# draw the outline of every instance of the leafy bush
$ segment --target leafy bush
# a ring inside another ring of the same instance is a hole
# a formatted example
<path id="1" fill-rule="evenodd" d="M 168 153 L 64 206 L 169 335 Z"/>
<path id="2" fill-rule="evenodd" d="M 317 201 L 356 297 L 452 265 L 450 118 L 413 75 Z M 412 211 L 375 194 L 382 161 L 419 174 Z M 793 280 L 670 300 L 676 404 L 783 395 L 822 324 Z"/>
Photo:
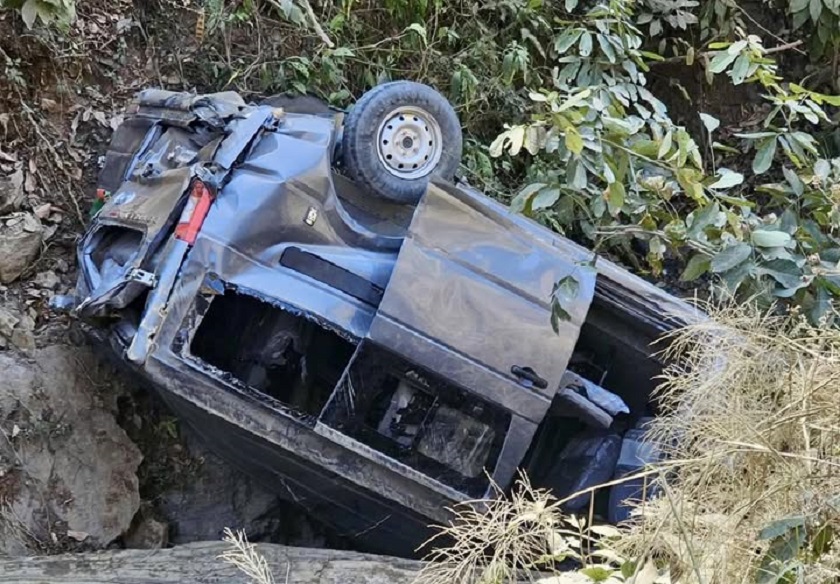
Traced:
<path id="1" fill-rule="evenodd" d="M 768 303 L 781 297 L 806 307 L 815 322 L 827 315 L 840 290 L 840 241 L 833 235 L 840 225 L 837 173 L 840 161 L 823 158 L 818 139 L 807 130 L 832 123 L 824 108 L 840 105 L 840 97 L 819 93 L 780 79 L 778 67 L 758 36 L 735 32 L 741 39 L 710 43 L 704 56 L 708 78 L 725 75 L 732 84 L 757 84 L 767 105 L 760 131 L 733 133 L 735 147 L 715 140 L 720 121 L 700 112 L 708 143 L 706 160 L 687 130 L 673 123 L 663 103 L 647 89 L 647 70 L 663 57 L 643 50 L 644 38 L 637 23 L 653 22 L 654 14 L 678 29 L 700 21 L 688 16 L 697 3 L 683 2 L 669 4 L 677 13 L 668 12 L 662 2 L 646 3 L 658 11 L 635 16 L 629 0 L 612 0 L 593 6 L 568 24 L 555 40 L 552 56 L 558 63 L 550 89 L 530 93 L 535 106 L 529 122 L 509 127 L 491 144 L 491 154 L 528 152 L 536 157 L 534 180 L 518 193 L 511 206 L 563 232 L 587 238 L 598 247 L 610 248 L 631 262 L 636 254 L 632 241 L 644 241 L 646 263 L 655 275 L 661 274 L 666 256 L 684 261 L 681 279 L 688 282 L 708 273 L 720 278 L 726 293 L 761 297 Z M 776 182 L 756 185 L 755 178 L 772 170 Z M 754 151 L 750 168 L 743 167 L 741 150 Z"/>
<path id="2" fill-rule="evenodd" d="M 39 18 L 43 25 L 56 24 L 60 26 L 68 26 L 75 18 L 75 0 L 0 0 L 0 9 L 11 8 L 19 11 L 27 27 L 31 29 Z"/>
<path id="3" fill-rule="evenodd" d="M 838 0 L 708 0 L 492 0 L 488 2 L 443 0 L 347 0 L 313 5 L 307 0 L 246 0 L 234 3 L 204 0 L 195 37 L 199 57 L 182 62 L 182 75 L 209 89 L 234 88 L 248 95 L 290 91 L 318 93 L 337 106 L 349 105 L 373 84 L 393 78 L 414 78 L 444 91 L 457 108 L 466 135 L 463 174 L 480 188 L 553 229 L 607 253 L 641 273 L 683 282 L 721 280 L 726 292 L 802 305 L 815 320 L 830 314 L 840 291 L 839 188 L 840 133 L 835 132 L 838 46 Z M 677 125 L 665 105 L 679 100 L 680 84 L 668 94 L 648 81 L 665 65 L 672 69 L 702 69 L 709 83 L 756 87 L 749 111 L 755 120 L 718 120 L 700 110 Z M 72 0 L 0 0 L 0 6 L 22 10 L 28 21 L 72 18 Z"/>

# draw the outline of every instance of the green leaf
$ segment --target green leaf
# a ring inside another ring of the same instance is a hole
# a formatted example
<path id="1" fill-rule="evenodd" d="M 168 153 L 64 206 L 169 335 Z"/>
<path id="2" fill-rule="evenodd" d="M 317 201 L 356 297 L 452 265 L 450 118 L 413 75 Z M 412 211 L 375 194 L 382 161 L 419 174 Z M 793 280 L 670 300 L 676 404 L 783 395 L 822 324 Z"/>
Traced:
<path id="1" fill-rule="evenodd" d="M 766 132 L 742 133 L 737 133 L 733 135 L 736 137 L 750 140 L 754 140 L 773 137 L 777 136 L 777 133 L 768 131 Z"/>
<path id="2" fill-rule="evenodd" d="M 784 582 L 791 568 L 788 563 L 799 554 L 806 540 L 805 526 L 791 528 L 782 535 L 773 540 L 759 567 L 756 576 L 756 584 L 777 584 Z"/>
<path id="3" fill-rule="evenodd" d="M 771 277 L 780 285 L 785 289 L 791 289 L 796 290 L 803 286 L 802 274 L 801 270 L 794 261 L 785 259 L 776 259 L 765 263 L 758 269 L 758 273 L 762 275 L 767 275 Z M 776 525 L 780 522 L 775 522 L 770 525 Z M 761 539 L 773 539 L 771 538 L 760 538 Z"/>
<path id="4" fill-rule="evenodd" d="M 528 208 L 528 204 L 537 192 L 548 186 L 544 183 L 534 183 L 524 187 L 511 202 L 510 207 L 513 212 L 521 213 Z"/>
<path id="5" fill-rule="evenodd" d="M 597 39 L 602 51 L 607 58 L 610 63 L 616 63 L 616 55 L 614 49 L 607 38 L 603 35 L 597 35 Z"/>
<path id="6" fill-rule="evenodd" d="M 792 529 L 796 529 L 805 525 L 805 515 L 796 515 L 792 517 L 786 517 L 782 519 L 778 519 L 770 523 L 759 532 L 758 539 L 768 540 L 769 539 L 775 539 L 781 535 L 785 534 Z"/>
<path id="7" fill-rule="evenodd" d="M 681 129 L 677 131 L 678 154 L 677 165 L 681 167 L 687 162 L 692 141 L 690 135 L 685 130 Z"/>
<path id="8" fill-rule="evenodd" d="M 783 173 L 786 179 L 793 190 L 794 194 L 801 197 L 804 193 L 805 186 L 803 182 L 795 172 L 786 167 L 783 167 Z"/>
<path id="9" fill-rule="evenodd" d="M 579 155 L 582 151 L 584 146 L 583 140 L 580 134 L 575 128 L 570 126 L 570 127 L 566 129 L 565 136 L 565 144 L 567 149 L 575 154 Z"/>
<path id="10" fill-rule="evenodd" d="M 743 198 L 717 193 L 716 198 L 724 202 L 726 202 L 732 205 L 750 208 L 754 208 L 756 204 L 752 201 L 747 200 Z"/>
<path id="11" fill-rule="evenodd" d="M 831 293 L 824 283 L 824 279 L 818 277 L 815 282 L 817 283 L 814 302 L 809 314 L 812 323 L 821 324 L 820 322 L 832 307 Z M 824 552 L 817 551 L 818 545 L 822 543 L 822 538 L 824 535 L 822 529 L 814 538 L 813 550 L 815 554 L 820 555 Z M 826 545 L 830 545 L 833 538 L 833 530 L 829 536 L 830 538 Z M 824 526 L 823 529 L 831 529 L 830 526 Z"/>
<path id="12" fill-rule="evenodd" d="M 579 54 L 584 57 L 589 57 L 592 53 L 593 45 L 593 41 L 592 36 L 589 32 L 585 32 L 582 36 L 581 41 L 579 47 Z"/>
<path id="13" fill-rule="evenodd" d="M 830 163 L 824 159 L 820 159 L 815 162 L 814 168 L 814 172 L 817 177 L 823 182 L 827 181 L 831 173 L 831 168 Z"/>
<path id="14" fill-rule="evenodd" d="M 560 322 L 571 321 L 571 316 L 566 307 L 570 307 L 572 303 L 576 300 L 580 289 L 580 283 L 574 274 L 570 274 L 560 279 L 554 286 L 551 295 L 551 324 L 555 333 L 559 335 Z"/>
<path id="15" fill-rule="evenodd" d="M 762 174 L 769 169 L 775 156 L 777 145 L 777 138 L 775 137 L 765 139 L 761 142 L 760 142 L 752 165 L 753 171 L 756 175 Z"/>
<path id="16" fill-rule="evenodd" d="M 551 309 L 550 323 L 555 334 L 560 334 L 560 322 L 567 322 L 571 320 L 571 316 L 559 302 L 552 302 Z"/>
<path id="17" fill-rule="evenodd" d="M 744 177 L 742 174 L 725 169 L 718 170 L 720 175 L 717 181 L 708 186 L 713 189 L 728 189 L 743 183 Z"/>
<path id="18" fill-rule="evenodd" d="M 628 580 L 636 573 L 637 569 L 637 562 L 629 560 L 624 562 L 621 566 L 621 573 L 624 578 Z"/>
<path id="19" fill-rule="evenodd" d="M 416 33 L 422 39 L 424 47 L 428 44 L 426 28 L 421 23 L 415 22 L 406 27 L 403 32 L 408 32 L 410 31 Z"/>
<path id="20" fill-rule="evenodd" d="M 761 247 L 771 248 L 775 247 L 787 247 L 792 241 L 791 235 L 783 231 L 775 231 L 759 230 L 753 232 L 751 235 L 751 241 L 755 247 Z"/>
<path id="21" fill-rule="evenodd" d="M 591 96 L 591 89 L 586 89 L 571 96 L 558 107 L 555 111 L 557 114 L 567 110 L 582 104 Z"/>
<path id="22" fill-rule="evenodd" d="M 738 85 L 744 82 L 750 67 L 750 61 L 748 56 L 744 54 L 740 54 L 736 60 L 730 74 L 733 84 Z"/>
<path id="23" fill-rule="evenodd" d="M 583 32 L 581 29 L 570 29 L 567 30 L 555 40 L 554 48 L 558 55 L 561 55 L 568 51 L 580 38 Z"/>
<path id="24" fill-rule="evenodd" d="M 711 265 L 711 261 L 709 257 L 701 254 L 697 254 L 692 257 L 687 264 L 685 269 L 679 279 L 684 282 L 688 282 L 696 280 L 699 277 L 709 271 Z"/>
<path id="25" fill-rule="evenodd" d="M 819 22 L 820 16 L 822 12 L 823 5 L 822 4 L 822 0 L 810 0 L 809 8 L 809 12 L 812 20 L 815 23 Z"/>
<path id="26" fill-rule="evenodd" d="M 552 207 L 559 199 L 561 195 L 560 189 L 555 187 L 556 188 L 546 188 L 541 190 L 533 199 L 531 203 L 533 211 Z"/>
<path id="27" fill-rule="evenodd" d="M 353 57 L 355 54 L 352 49 L 348 47 L 342 46 L 343 47 L 338 47 L 332 51 L 332 57 L 340 57 L 342 58 L 347 57 Z"/>
<path id="28" fill-rule="evenodd" d="M 705 197 L 702 184 L 699 181 L 699 172 L 689 168 L 682 168 L 677 171 L 676 176 L 678 182 L 688 195 L 697 202 L 705 202 L 706 197 Z"/>
<path id="29" fill-rule="evenodd" d="M 812 549 L 815 555 L 820 556 L 828 552 L 834 538 L 834 530 L 831 524 L 826 523 L 825 525 L 822 525 L 812 539 Z"/>
<path id="30" fill-rule="evenodd" d="M 565 8 L 567 12 L 572 12 L 577 6 L 579 2 L 579 0 L 565 0 Z"/>
<path id="31" fill-rule="evenodd" d="M 38 14 L 38 0 L 26 0 L 20 10 L 22 18 L 28 29 L 32 29 Z"/>
<path id="32" fill-rule="evenodd" d="M 746 261 L 739 264 L 734 268 L 721 274 L 721 281 L 730 294 L 735 294 L 742 284 L 743 284 L 744 280 L 752 275 L 756 265 L 751 261 Z"/>
<path id="33" fill-rule="evenodd" d="M 732 154 L 741 154 L 741 150 L 735 148 L 721 143 L 716 141 L 715 140 L 712 144 L 713 149 L 717 151 L 724 152 Z"/>
<path id="34" fill-rule="evenodd" d="M 732 54 L 726 51 L 722 51 L 715 54 L 715 55 L 709 64 L 709 70 L 713 73 L 718 74 L 723 72 L 729 65 L 733 63 L 738 56 L 738 53 Z"/>
<path id="35" fill-rule="evenodd" d="M 789 260 L 793 261 L 794 256 L 784 245 L 779 247 L 761 247 L 757 249 L 763 259 L 768 261 L 781 260 Z"/>
<path id="36" fill-rule="evenodd" d="M 626 193 L 624 185 L 619 182 L 612 182 L 608 188 L 607 201 L 610 214 L 615 216 L 619 213 L 624 205 Z"/>
<path id="37" fill-rule="evenodd" d="M 588 182 L 586 169 L 582 163 L 574 160 L 569 162 L 575 162 L 571 178 L 571 186 L 578 190 L 582 190 L 586 188 Z"/>
<path id="38" fill-rule="evenodd" d="M 720 211 L 720 205 L 716 202 L 712 202 L 703 208 L 693 212 L 691 216 L 691 223 L 687 232 L 687 236 L 692 239 L 699 239 L 704 229 L 715 223 Z"/>
<path id="39" fill-rule="evenodd" d="M 544 127 L 536 125 L 532 125 L 527 128 L 525 133 L 524 144 L 525 148 L 530 154 L 535 155 L 540 151 L 545 142 L 546 136 L 546 131 Z"/>
<path id="40" fill-rule="evenodd" d="M 714 256 L 711 260 L 710 268 L 713 273 L 718 273 L 727 272 L 747 260 L 752 255 L 752 247 L 747 243 L 739 242 L 724 249 Z"/>
<path id="41" fill-rule="evenodd" d="M 580 568 L 579 573 L 589 578 L 594 582 L 603 582 L 609 579 L 612 575 L 615 572 L 602 566 L 593 566 L 581 569 Z"/>
<path id="42" fill-rule="evenodd" d="M 714 132 L 720 125 L 720 121 L 716 118 L 708 114 L 700 113 L 699 115 L 707 131 L 710 133 Z"/>
<path id="43" fill-rule="evenodd" d="M 789 286 L 785 284 L 782 288 L 777 288 L 773 290 L 773 296 L 781 298 L 789 298 L 795 295 L 800 289 L 809 287 L 814 279 L 814 275 L 809 275 L 803 274 L 796 282 Z"/>
<path id="44" fill-rule="evenodd" d="M 672 146 L 673 140 L 672 132 L 668 131 L 662 141 L 659 147 L 657 154 L 657 158 L 661 159 L 665 158 L 670 151 Z"/>
<path id="45" fill-rule="evenodd" d="M 780 224 L 781 230 L 791 235 L 795 234 L 798 229 L 799 223 L 799 219 L 796 212 L 791 208 L 787 208 L 782 214 L 780 218 Z"/>
<path id="46" fill-rule="evenodd" d="M 518 154 L 523 146 L 525 133 L 525 128 L 522 126 L 516 126 L 510 130 L 509 135 L 510 144 L 509 149 L 510 154 L 514 156 Z"/>

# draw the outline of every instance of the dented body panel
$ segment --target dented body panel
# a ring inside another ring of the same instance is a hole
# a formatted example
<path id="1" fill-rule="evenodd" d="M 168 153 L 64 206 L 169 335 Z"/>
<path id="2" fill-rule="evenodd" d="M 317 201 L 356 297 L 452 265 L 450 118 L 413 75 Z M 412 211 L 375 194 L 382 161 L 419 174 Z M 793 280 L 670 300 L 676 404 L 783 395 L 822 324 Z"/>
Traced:
<path id="1" fill-rule="evenodd" d="M 107 200 L 79 245 L 78 314 L 95 325 L 96 336 L 113 348 L 120 359 L 151 382 L 172 407 L 227 458 L 371 550 L 409 555 L 429 535 L 428 524 L 447 520 L 449 505 L 491 495 L 491 482 L 508 488 L 518 469 L 533 467 L 535 476 L 558 456 L 549 443 L 580 425 L 613 431 L 624 418 L 644 415 L 650 389 L 642 378 L 659 365 L 647 344 L 661 332 L 697 316 L 689 307 L 608 262 L 598 262 L 598 273 L 580 268 L 591 254 L 463 184 L 433 183 L 416 207 L 378 200 L 335 171 L 340 115 L 301 113 L 245 104 L 235 93 L 196 97 L 151 90 L 140 95 L 132 116 L 116 133 L 99 183 Z M 577 296 L 564 307 L 570 316 L 555 334 L 550 325 L 550 297 L 554 283 L 572 274 L 580 284 Z M 213 195 L 208 212 L 197 218 L 190 198 L 198 183 Z M 179 238 L 176 224 L 188 222 L 197 229 L 195 239 Z M 636 381 L 627 365 L 644 359 Z M 591 371 L 585 383 L 570 370 Z"/>

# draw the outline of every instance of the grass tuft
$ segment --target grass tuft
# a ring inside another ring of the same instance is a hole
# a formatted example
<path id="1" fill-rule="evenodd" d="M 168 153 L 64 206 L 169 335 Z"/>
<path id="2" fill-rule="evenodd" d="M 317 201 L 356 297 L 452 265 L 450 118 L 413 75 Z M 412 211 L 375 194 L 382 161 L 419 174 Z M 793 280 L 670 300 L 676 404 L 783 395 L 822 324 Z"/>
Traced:
<path id="1" fill-rule="evenodd" d="M 275 580 L 269 565 L 263 556 L 257 551 L 256 546 L 248 541 L 244 531 L 233 532 L 230 528 L 225 528 L 223 541 L 231 545 L 231 549 L 222 553 L 219 558 L 237 568 L 249 577 L 253 584 L 275 584 Z"/>
<path id="2" fill-rule="evenodd" d="M 713 584 L 840 581 L 840 542 L 833 541 L 840 528 L 840 330 L 812 325 L 798 313 L 781 316 L 746 305 L 710 309 L 712 319 L 672 333 L 666 357 L 673 364 L 666 369 L 657 396 L 663 413 L 651 424 L 651 437 L 669 457 L 654 482 L 660 487 L 660 496 L 643 504 L 619 550 L 630 556 L 651 558 L 668 567 L 673 581 Z"/>

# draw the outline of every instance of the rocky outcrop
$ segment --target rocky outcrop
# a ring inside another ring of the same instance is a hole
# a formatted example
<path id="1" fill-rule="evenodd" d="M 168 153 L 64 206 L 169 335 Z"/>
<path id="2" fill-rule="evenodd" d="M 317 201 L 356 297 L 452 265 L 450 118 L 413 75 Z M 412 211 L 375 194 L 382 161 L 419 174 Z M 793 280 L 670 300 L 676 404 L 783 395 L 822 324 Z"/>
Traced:
<path id="1" fill-rule="evenodd" d="M 0 554 L 14 555 L 63 549 L 74 546 L 92 547 L 107 545 L 126 531 L 139 507 L 140 498 L 136 471 L 142 459 L 141 453 L 117 424 L 114 415 L 116 407 L 112 372 L 88 348 L 57 345 L 31 351 L 29 359 L 12 352 L 0 352 L 0 370 L 2 377 L 0 388 Z"/>
<path id="2" fill-rule="evenodd" d="M 158 510 L 172 523 L 171 544 L 181 544 L 220 539 L 225 528 L 245 530 L 252 541 L 267 541 L 297 546 L 320 547 L 343 544 L 315 522 L 307 518 L 301 508 L 283 499 L 208 450 L 190 432 L 184 432 L 185 444 L 192 456 L 200 459 L 203 463 L 193 471 L 185 484 L 168 489 L 157 497 Z"/>
<path id="3" fill-rule="evenodd" d="M 7 177 L 0 177 L 0 215 L 5 215 L 13 212 L 19 209 L 24 200 L 23 183 L 23 172 L 18 170 L 14 175 Z"/>
<path id="4" fill-rule="evenodd" d="M 39 252 L 42 242 L 44 229 L 39 219 L 30 213 L 18 212 L 0 218 L 0 283 L 6 284 L 18 279 Z"/>
<path id="5" fill-rule="evenodd" d="M 250 584 L 254 582 L 235 567 L 222 561 L 218 556 L 231 548 L 225 543 L 198 543 L 162 550 L 130 550 L 68 555 L 39 558 L 24 558 L 0 561 L 0 571 L 4 584 L 99 584 L 119 582 L 125 584 Z M 348 552 L 287 547 L 260 543 L 256 549 L 271 568 L 276 583 L 286 582 L 298 584 L 412 584 L 422 564 L 413 561 Z"/>

